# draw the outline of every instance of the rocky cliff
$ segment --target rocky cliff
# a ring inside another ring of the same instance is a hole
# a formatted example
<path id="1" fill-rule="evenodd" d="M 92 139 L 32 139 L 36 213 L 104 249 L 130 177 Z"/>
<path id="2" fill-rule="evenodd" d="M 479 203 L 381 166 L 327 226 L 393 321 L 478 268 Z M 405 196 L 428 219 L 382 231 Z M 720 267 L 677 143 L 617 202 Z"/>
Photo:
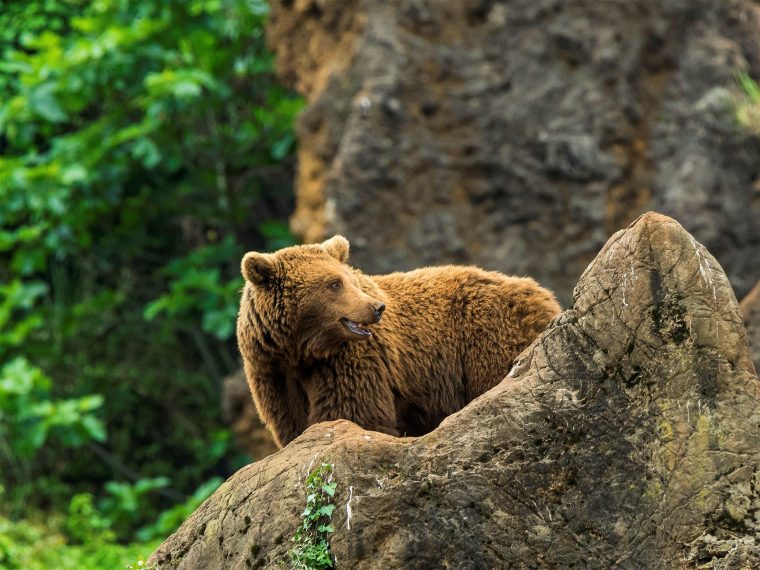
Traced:
<path id="1" fill-rule="evenodd" d="M 520 357 L 507 379 L 421 438 L 397 438 L 365 431 L 346 421 L 317 424 L 280 452 L 238 471 L 151 556 L 158 568 L 275 568 L 284 561 L 304 506 L 304 477 L 320 462 L 333 463 L 337 491 L 331 547 L 339 568 L 503 568 L 507 567 L 662 568 L 757 568 L 760 564 L 760 386 L 750 358 L 746 333 L 731 286 L 716 259 L 673 219 L 650 213 L 611 237 L 577 282 L 572 303 Z"/>
<path id="2" fill-rule="evenodd" d="M 740 309 L 742 313 L 750 342 L 751 353 L 756 370 L 760 373 L 760 280 L 749 294 L 743 299 L 740 305 Z"/>
<path id="3" fill-rule="evenodd" d="M 281 77 L 306 95 L 309 104 L 299 123 L 298 201 L 291 227 L 308 242 L 339 232 L 351 239 L 353 262 L 368 272 L 385 272 L 441 262 L 472 262 L 513 274 L 531 274 L 568 303 L 572 286 L 607 236 L 650 208 L 677 217 L 721 262 L 739 296 L 745 295 L 760 275 L 760 138 L 736 118 L 743 99 L 736 72 L 760 76 L 760 5 L 754 0 L 579 0 L 570 2 L 559 0 L 388 0 L 274 0 L 268 32 Z"/>

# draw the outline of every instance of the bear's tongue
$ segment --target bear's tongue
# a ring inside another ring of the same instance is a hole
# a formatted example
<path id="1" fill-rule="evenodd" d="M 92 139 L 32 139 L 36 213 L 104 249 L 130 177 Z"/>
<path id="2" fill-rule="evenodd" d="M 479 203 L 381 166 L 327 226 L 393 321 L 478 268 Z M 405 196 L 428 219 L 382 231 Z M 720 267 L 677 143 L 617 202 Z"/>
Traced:
<path id="1" fill-rule="evenodd" d="M 351 332 L 360 336 L 371 336 L 371 332 L 363 325 L 359 323 L 350 320 L 346 318 L 342 318 L 343 325 Z"/>

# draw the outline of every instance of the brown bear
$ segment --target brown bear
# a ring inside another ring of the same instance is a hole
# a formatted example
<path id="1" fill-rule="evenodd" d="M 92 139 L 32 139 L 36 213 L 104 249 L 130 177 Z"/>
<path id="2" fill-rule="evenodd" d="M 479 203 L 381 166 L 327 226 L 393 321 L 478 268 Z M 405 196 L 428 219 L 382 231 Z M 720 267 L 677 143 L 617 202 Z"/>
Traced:
<path id="1" fill-rule="evenodd" d="M 247 377 L 258 412 L 280 447 L 287 444 L 314 423 L 345 418 L 364 428 L 394 435 L 421 435 L 434 429 L 443 419 L 500 382 L 509 371 L 516 356 L 536 338 L 561 309 L 553 294 L 529 278 L 511 277 L 473 267 L 451 266 L 432 267 L 372 277 L 346 265 L 350 245 L 344 237 L 336 236 L 320 244 L 288 247 L 271 254 L 250 252 L 241 260 L 245 282 L 236 331 Z"/>

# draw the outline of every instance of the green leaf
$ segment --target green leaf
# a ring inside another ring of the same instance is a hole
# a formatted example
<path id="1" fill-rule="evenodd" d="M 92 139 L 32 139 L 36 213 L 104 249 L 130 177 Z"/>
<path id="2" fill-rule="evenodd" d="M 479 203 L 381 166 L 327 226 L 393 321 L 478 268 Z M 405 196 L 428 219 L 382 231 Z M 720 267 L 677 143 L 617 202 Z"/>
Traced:
<path id="1" fill-rule="evenodd" d="M 744 72 L 740 72 L 738 76 L 740 83 L 745 92 L 750 99 L 755 102 L 760 102 L 760 86 L 750 76 L 750 75 Z"/>
<path id="2" fill-rule="evenodd" d="M 202 327 L 205 332 L 211 333 L 218 339 L 223 341 L 231 338 L 235 330 L 235 321 L 237 313 L 237 306 L 231 305 L 221 310 L 212 310 L 204 313 L 202 321 Z"/>
<path id="3" fill-rule="evenodd" d="M 148 304 L 145 308 L 143 314 L 144 318 L 148 321 L 152 321 L 159 314 L 163 311 L 167 309 L 170 304 L 168 296 L 164 295 L 158 299 Z"/>
<path id="4" fill-rule="evenodd" d="M 61 107 L 56 97 L 56 85 L 50 81 L 39 85 L 32 89 L 29 95 L 29 105 L 32 111 L 48 121 L 55 123 L 66 121 L 67 116 Z"/>
<path id="5" fill-rule="evenodd" d="M 91 415 L 82 417 L 81 424 L 88 435 L 93 439 L 100 442 L 106 441 L 107 437 L 105 427 L 101 420 Z"/>
<path id="6" fill-rule="evenodd" d="M 272 158 L 279 161 L 286 157 L 290 152 L 295 142 L 295 139 L 292 133 L 287 133 L 278 140 L 277 140 L 272 144 L 271 151 Z"/>
<path id="7" fill-rule="evenodd" d="M 134 485 L 134 491 L 138 494 L 144 494 L 153 490 L 168 487 L 170 483 L 169 477 L 158 477 L 156 478 L 146 478 L 138 480 Z"/>
<path id="8" fill-rule="evenodd" d="M 83 396 L 77 400 L 79 410 L 82 412 L 88 412 L 99 408 L 103 405 L 104 401 L 104 396 L 97 394 L 95 395 Z"/>
<path id="9" fill-rule="evenodd" d="M 87 171 L 82 164 L 78 164 L 74 163 L 65 167 L 62 172 L 61 179 L 64 184 L 70 185 L 83 182 L 87 179 Z"/>
<path id="10" fill-rule="evenodd" d="M 269 4 L 263 0 L 250 0 L 249 5 L 252 13 L 258 16 L 265 16 L 269 14 L 270 10 Z"/>
<path id="11" fill-rule="evenodd" d="M 134 143 L 132 147 L 132 155 L 143 163 L 146 168 L 151 169 L 158 165 L 161 159 L 161 154 L 155 142 L 149 138 L 145 137 L 139 137 Z"/>
<path id="12" fill-rule="evenodd" d="M 24 357 L 16 357 L 5 365 L 0 373 L 0 394 L 21 395 L 29 394 L 34 390 L 40 390 L 45 391 L 49 389 L 50 381 L 39 368 L 33 367 Z"/>
<path id="13" fill-rule="evenodd" d="M 39 422 L 31 425 L 25 433 L 23 438 L 18 442 L 19 446 L 19 451 L 24 455 L 28 455 L 41 448 L 45 441 L 48 433 L 48 428 L 46 424 Z"/>

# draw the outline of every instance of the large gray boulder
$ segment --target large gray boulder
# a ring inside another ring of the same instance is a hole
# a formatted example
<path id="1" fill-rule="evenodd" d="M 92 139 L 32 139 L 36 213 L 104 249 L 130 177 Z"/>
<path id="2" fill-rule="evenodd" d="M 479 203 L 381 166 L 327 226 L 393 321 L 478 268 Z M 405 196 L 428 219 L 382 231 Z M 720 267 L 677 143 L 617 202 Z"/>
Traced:
<path id="1" fill-rule="evenodd" d="M 573 303 L 520 357 L 506 380 L 445 421 L 435 431 L 418 438 L 396 438 L 363 430 L 346 420 L 315 425 L 281 451 L 236 473 L 185 522 L 150 558 L 160 568 L 275 568 L 284 561 L 304 506 L 304 477 L 320 462 L 333 463 L 337 490 L 331 546 L 339 568 L 533 568 L 537 567 L 622 568 L 760 568 L 760 386 L 750 359 L 746 335 L 731 286 L 717 261 L 673 219 L 649 213 L 613 236 L 585 271 L 575 290 Z"/>
<path id="2" fill-rule="evenodd" d="M 339 232 L 351 239 L 354 264 L 369 272 L 382 273 L 442 262 L 471 262 L 512 274 L 530 275 L 557 292 L 563 303 L 570 302 L 571 288 L 608 236 L 650 208 L 675 216 L 719 259 L 740 297 L 760 278 L 760 137 L 736 118 L 743 100 L 736 73 L 743 71 L 760 78 L 760 5 L 754 0 L 460 0 L 274 0 L 268 32 L 282 78 L 306 95 L 309 103 L 298 125 L 297 207 L 291 227 L 308 242 Z"/>

